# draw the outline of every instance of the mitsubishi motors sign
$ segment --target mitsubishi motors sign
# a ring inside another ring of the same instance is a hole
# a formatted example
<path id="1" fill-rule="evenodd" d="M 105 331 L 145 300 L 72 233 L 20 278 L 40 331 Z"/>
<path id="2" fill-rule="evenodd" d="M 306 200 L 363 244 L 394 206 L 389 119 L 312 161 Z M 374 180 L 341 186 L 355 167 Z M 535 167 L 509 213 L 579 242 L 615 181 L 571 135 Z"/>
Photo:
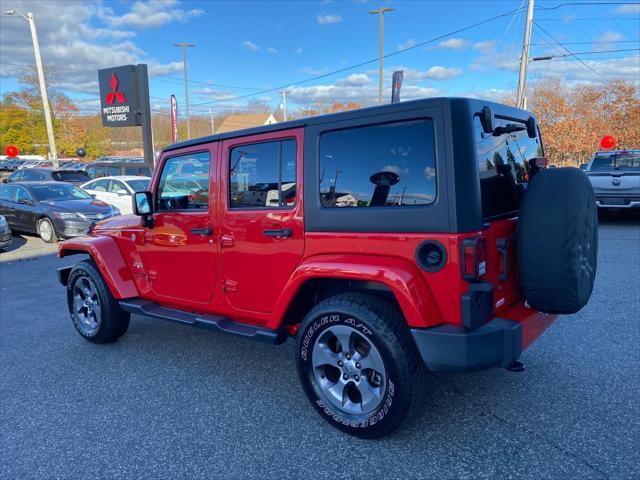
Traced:
<path id="1" fill-rule="evenodd" d="M 98 70 L 101 104 L 101 114 L 103 127 L 111 127 L 140 126 L 141 122 L 138 82 L 136 66 L 132 65 L 128 65 Z"/>

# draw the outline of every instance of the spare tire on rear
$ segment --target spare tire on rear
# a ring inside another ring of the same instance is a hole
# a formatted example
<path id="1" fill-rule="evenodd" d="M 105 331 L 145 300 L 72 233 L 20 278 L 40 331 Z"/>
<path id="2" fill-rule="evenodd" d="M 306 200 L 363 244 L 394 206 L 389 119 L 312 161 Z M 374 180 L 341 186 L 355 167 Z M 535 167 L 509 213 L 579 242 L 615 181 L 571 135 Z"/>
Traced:
<path id="1" fill-rule="evenodd" d="M 591 184 L 585 173 L 576 168 L 554 168 L 541 171 L 532 178 L 522 200 L 518 228 L 518 248 L 520 275 L 525 297 L 531 307 L 547 313 L 569 314 L 575 313 L 585 306 L 591 295 L 596 274 L 598 222 L 595 201 Z"/>

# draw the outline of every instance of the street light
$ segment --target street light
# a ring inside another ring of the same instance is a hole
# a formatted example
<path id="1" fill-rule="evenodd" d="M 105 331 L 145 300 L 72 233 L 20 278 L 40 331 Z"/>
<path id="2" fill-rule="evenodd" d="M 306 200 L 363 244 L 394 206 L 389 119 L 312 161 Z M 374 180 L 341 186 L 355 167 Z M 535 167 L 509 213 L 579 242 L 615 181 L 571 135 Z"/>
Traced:
<path id="1" fill-rule="evenodd" d="M 379 74 L 378 97 L 378 102 L 381 104 L 383 100 L 382 99 L 383 65 L 383 42 L 384 20 L 384 13 L 394 11 L 396 10 L 393 8 L 382 7 L 375 10 L 370 10 L 368 14 L 375 14 L 379 15 L 380 26 L 379 31 Z"/>
<path id="2" fill-rule="evenodd" d="M 183 49 L 184 77 L 185 100 L 186 110 L 187 137 L 187 139 L 190 139 L 190 121 L 189 108 L 188 87 L 187 64 L 187 48 L 196 46 L 194 44 L 186 43 L 178 43 L 173 46 L 184 48 Z"/>
<path id="3" fill-rule="evenodd" d="M 30 28 L 33 44 L 37 71 L 39 82 L 40 91 L 42 99 L 48 138 L 50 154 L 53 166 L 57 168 L 58 164 L 57 152 L 49 103 L 39 45 L 34 16 L 30 11 L 25 15 L 13 9 L 12 9 L 5 12 L 6 15 L 17 15 L 28 21 Z"/>

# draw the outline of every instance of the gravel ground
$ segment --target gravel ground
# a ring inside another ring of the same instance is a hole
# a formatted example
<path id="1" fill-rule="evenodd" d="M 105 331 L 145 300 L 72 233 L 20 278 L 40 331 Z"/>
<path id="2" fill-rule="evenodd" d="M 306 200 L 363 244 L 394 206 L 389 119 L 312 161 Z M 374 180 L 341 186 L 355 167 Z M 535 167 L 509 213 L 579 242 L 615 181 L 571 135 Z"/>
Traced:
<path id="1" fill-rule="evenodd" d="M 528 367 L 523 374 L 497 369 L 471 374 L 433 374 L 420 416 L 392 436 L 373 441 L 353 439 L 327 426 L 313 410 L 299 387 L 293 360 L 293 341 L 274 347 L 163 322 L 135 317 L 127 334 L 113 345 L 93 345 L 78 337 L 67 314 L 63 288 L 57 284 L 55 268 L 78 261 L 76 256 L 59 261 L 54 248 L 33 237 L 15 237 L 11 252 L 0 254 L 0 470 L 2 478 L 365 478 L 640 478 L 640 226 L 637 219 L 614 218 L 601 222 L 597 285 L 589 305 L 576 315 L 562 317 L 520 358 Z"/>

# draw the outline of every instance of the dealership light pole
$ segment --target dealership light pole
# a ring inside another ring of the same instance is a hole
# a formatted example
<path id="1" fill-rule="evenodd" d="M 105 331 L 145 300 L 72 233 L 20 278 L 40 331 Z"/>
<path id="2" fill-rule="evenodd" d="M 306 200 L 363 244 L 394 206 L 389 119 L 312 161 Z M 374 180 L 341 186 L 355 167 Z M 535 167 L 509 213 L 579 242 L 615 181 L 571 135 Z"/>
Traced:
<path id="1" fill-rule="evenodd" d="M 26 16 L 19 12 L 13 9 L 5 12 L 6 15 L 18 15 L 29 22 L 34 50 L 37 71 L 39 82 L 40 91 L 42 99 L 49 145 L 49 153 L 54 167 L 58 166 L 57 152 L 53 127 L 50 108 L 46 86 L 44 73 L 35 23 L 34 15 L 29 11 Z"/>
<path id="2" fill-rule="evenodd" d="M 396 10 L 393 8 L 382 7 L 375 10 L 370 10 L 368 14 L 375 14 L 379 15 L 379 21 L 380 25 L 379 30 L 379 74 L 378 97 L 378 101 L 381 105 L 383 101 L 382 97 L 382 93 L 383 87 L 382 88 L 383 78 L 383 43 L 384 21 L 384 13 L 394 11 Z"/>
<path id="3" fill-rule="evenodd" d="M 189 108 L 188 87 L 187 64 L 187 48 L 196 46 L 194 44 L 186 43 L 178 43 L 173 46 L 182 47 L 183 49 L 184 77 L 185 102 L 186 110 L 187 139 L 190 139 L 190 121 Z"/>

